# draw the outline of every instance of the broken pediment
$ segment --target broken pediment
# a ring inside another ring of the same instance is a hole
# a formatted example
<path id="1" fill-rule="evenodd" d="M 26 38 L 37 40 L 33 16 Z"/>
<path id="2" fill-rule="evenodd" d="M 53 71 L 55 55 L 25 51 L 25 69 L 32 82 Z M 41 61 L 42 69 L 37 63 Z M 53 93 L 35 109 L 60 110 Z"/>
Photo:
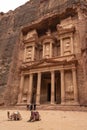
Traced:
<path id="1" fill-rule="evenodd" d="M 66 28 L 65 28 L 60 25 L 57 26 L 58 34 L 60 35 L 68 33 L 74 33 L 75 31 L 75 27 L 74 26 Z"/>
<path id="2" fill-rule="evenodd" d="M 73 25 L 73 21 L 71 17 L 67 17 L 69 18 L 62 20 L 60 24 L 57 25 L 58 34 L 61 35 L 61 34 L 72 33 L 75 31 L 75 26 Z"/>
<path id="3" fill-rule="evenodd" d="M 23 40 L 24 38 L 24 43 L 33 41 L 37 41 L 38 37 L 38 35 L 36 31 L 37 30 L 33 30 L 29 32 L 24 36 Z"/>

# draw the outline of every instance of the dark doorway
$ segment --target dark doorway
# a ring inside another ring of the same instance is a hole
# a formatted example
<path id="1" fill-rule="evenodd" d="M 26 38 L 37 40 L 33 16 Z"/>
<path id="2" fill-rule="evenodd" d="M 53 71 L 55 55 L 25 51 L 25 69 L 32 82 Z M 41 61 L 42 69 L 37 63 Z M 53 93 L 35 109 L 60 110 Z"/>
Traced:
<path id="1" fill-rule="evenodd" d="M 57 97 L 56 92 L 56 82 L 55 84 L 55 93 L 54 91 L 55 97 L 55 103 L 56 101 L 56 95 Z"/>
<path id="2" fill-rule="evenodd" d="M 50 102 L 51 100 L 51 83 L 48 83 L 47 90 L 47 101 Z"/>

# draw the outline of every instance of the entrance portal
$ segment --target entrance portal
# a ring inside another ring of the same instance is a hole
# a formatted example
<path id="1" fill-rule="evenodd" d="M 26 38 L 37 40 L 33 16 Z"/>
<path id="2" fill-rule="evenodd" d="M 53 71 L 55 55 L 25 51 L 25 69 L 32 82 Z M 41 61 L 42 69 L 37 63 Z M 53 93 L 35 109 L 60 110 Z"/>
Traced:
<path id="1" fill-rule="evenodd" d="M 42 73 L 41 80 L 41 92 L 40 96 L 41 94 L 40 100 L 41 98 L 40 103 L 43 104 L 51 103 L 51 86 L 52 88 L 51 83 L 51 73 L 49 72 L 45 72 L 47 73 Z M 55 86 L 54 91 L 54 93 L 55 103 L 60 104 L 61 102 L 61 87 L 60 76 L 60 72 L 59 71 L 55 71 L 55 83 L 54 88 Z"/>

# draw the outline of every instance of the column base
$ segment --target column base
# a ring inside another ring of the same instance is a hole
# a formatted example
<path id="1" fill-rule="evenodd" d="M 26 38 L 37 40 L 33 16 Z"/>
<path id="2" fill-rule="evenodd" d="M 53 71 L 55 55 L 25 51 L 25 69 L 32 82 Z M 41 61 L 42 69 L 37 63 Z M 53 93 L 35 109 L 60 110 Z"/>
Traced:
<path id="1" fill-rule="evenodd" d="M 37 106 L 40 106 L 40 103 L 36 103 Z"/>
<path id="2" fill-rule="evenodd" d="M 65 102 L 61 102 L 61 105 L 65 105 Z"/>
<path id="3" fill-rule="evenodd" d="M 72 104 L 76 105 L 80 105 L 78 101 L 74 101 L 74 103 Z"/>
<path id="4" fill-rule="evenodd" d="M 26 103 L 17 103 L 16 106 L 26 106 L 28 104 Z"/>
<path id="5" fill-rule="evenodd" d="M 49 103 L 52 105 L 53 105 L 57 104 L 54 102 Z"/>

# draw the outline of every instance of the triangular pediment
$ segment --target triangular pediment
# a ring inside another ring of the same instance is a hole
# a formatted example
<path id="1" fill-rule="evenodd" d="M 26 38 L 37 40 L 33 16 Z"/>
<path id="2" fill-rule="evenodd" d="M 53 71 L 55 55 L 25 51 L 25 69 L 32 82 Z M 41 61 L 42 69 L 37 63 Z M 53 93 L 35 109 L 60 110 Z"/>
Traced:
<path id="1" fill-rule="evenodd" d="M 45 61 L 43 61 L 39 63 L 35 66 L 41 67 L 42 66 L 46 66 L 54 64 L 53 63 Z"/>
<path id="2" fill-rule="evenodd" d="M 52 59 L 44 59 L 40 61 L 39 62 L 32 65 L 31 64 L 31 68 L 35 68 L 44 67 L 53 66 L 51 65 L 55 66 L 57 64 L 62 63 L 60 61 L 56 61 Z M 64 62 L 65 62 L 65 61 L 64 60 Z"/>

